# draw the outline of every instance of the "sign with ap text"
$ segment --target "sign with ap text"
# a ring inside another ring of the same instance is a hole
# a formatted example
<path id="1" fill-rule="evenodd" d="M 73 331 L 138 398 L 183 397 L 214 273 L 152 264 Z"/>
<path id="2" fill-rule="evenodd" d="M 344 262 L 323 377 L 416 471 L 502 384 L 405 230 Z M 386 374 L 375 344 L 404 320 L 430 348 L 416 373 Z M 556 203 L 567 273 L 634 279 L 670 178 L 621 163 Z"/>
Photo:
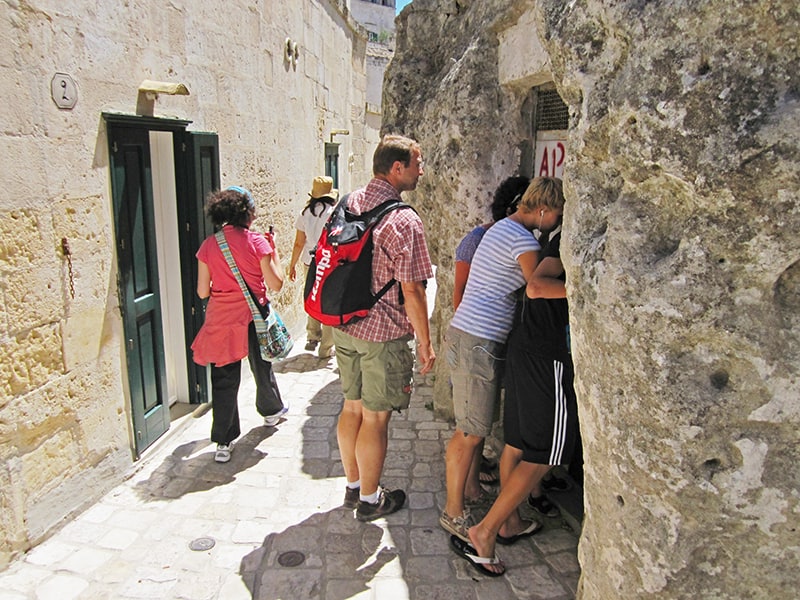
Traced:
<path id="1" fill-rule="evenodd" d="M 563 171 L 566 155 L 566 131 L 546 131 L 537 133 L 533 176 L 538 177 L 552 177 L 563 178 Z"/>

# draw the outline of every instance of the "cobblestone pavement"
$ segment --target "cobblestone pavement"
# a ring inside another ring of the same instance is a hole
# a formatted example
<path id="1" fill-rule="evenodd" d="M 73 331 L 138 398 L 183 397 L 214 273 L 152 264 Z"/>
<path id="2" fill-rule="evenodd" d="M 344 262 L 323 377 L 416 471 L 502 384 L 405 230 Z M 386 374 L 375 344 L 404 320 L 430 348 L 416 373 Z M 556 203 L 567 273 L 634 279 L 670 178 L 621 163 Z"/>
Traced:
<path id="1" fill-rule="evenodd" d="M 342 505 L 345 481 L 336 443 L 335 424 L 342 400 L 334 359 L 327 362 L 301 350 L 305 341 L 299 339 L 292 356 L 275 367 L 279 386 L 290 407 L 287 418 L 275 427 L 266 427 L 253 406 L 254 386 L 247 365 L 239 400 L 243 434 L 236 443 L 229 464 L 215 464 L 210 436 L 211 412 L 202 409 L 173 422 L 171 430 L 132 467 L 128 478 L 73 521 L 0 573 L 0 600 L 140 599 L 235 600 L 243 599 L 396 600 L 497 600 L 514 598 L 559 600 L 574 598 L 578 582 L 577 535 L 559 518 L 545 519 L 545 530 L 512 546 L 498 546 L 497 552 L 508 568 L 505 577 L 491 578 L 482 575 L 448 548 L 448 536 L 438 525 L 439 507 L 444 505 L 444 450 L 453 426 L 432 416 L 430 381 L 418 381 L 409 411 L 391 416 L 389 451 L 382 480 L 389 487 L 408 491 L 407 508 L 374 523 L 360 523 Z"/>

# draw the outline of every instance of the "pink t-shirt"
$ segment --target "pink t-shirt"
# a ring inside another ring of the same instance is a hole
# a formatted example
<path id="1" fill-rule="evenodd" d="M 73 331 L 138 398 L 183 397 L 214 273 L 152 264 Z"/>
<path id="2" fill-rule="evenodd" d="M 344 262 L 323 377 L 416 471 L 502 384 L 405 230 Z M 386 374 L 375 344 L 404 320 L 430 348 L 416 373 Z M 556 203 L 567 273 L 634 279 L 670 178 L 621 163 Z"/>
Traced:
<path id="1" fill-rule="evenodd" d="M 211 293 L 206 310 L 205 320 L 192 345 L 194 363 L 203 365 L 211 363 L 221 366 L 240 360 L 248 354 L 248 329 L 252 314 L 241 290 L 214 236 L 209 236 L 201 245 L 196 255 L 199 260 L 208 266 L 211 278 Z M 262 234 L 245 229 L 226 225 L 223 230 L 227 242 L 236 263 L 247 285 L 256 295 L 261 306 L 267 303 L 266 288 L 260 266 L 261 259 L 273 252 L 273 248 Z"/>

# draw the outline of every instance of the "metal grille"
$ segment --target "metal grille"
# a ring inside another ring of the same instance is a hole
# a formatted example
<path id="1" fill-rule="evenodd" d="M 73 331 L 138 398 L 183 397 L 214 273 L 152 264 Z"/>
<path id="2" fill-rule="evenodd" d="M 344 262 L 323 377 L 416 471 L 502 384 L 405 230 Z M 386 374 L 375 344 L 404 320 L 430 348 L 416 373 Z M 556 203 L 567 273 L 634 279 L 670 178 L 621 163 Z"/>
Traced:
<path id="1" fill-rule="evenodd" d="M 564 130 L 568 129 L 569 119 L 569 111 L 567 106 L 562 100 L 556 90 L 539 90 L 537 100 L 537 118 L 536 131 L 549 130 Z"/>

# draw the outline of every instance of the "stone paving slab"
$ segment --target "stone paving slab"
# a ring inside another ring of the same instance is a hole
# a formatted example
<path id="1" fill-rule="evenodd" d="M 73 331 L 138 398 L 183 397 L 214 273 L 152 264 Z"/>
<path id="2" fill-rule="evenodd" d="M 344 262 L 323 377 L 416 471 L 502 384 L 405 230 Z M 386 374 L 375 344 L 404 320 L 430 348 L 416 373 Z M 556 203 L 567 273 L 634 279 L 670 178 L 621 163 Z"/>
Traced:
<path id="1" fill-rule="evenodd" d="M 575 597 L 580 571 L 576 556 L 578 537 L 561 518 L 545 519 L 545 530 L 510 547 L 498 546 L 498 555 L 507 565 L 506 577 L 485 578 L 448 548 L 448 536 L 438 527 L 438 516 L 444 501 L 444 449 L 452 433 L 452 425 L 437 420 L 430 410 L 431 381 L 419 380 L 409 410 L 392 416 L 384 484 L 408 491 L 408 508 L 373 523 L 361 523 L 341 507 L 345 482 L 337 446 L 335 424 L 342 400 L 335 364 L 302 351 L 304 340 L 299 340 L 291 357 L 275 367 L 280 389 L 291 405 L 286 419 L 275 427 L 266 427 L 253 407 L 254 385 L 245 364 L 239 399 L 243 432 L 227 465 L 213 462 L 214 445 L 208 439 L 212 415 L 204 407 L 172 423 L 172 429 L 132 467 L 125 481 L 70 523 L 0 574 L 0 600 L 143 599 L 218 600 L 285 600 L 308 599 L 331 600 L 494 600 L 513 599 L 567 600 Z M 188 546 L 199 538 L 211 538 L 214 546 L 198 552 Z"/>

